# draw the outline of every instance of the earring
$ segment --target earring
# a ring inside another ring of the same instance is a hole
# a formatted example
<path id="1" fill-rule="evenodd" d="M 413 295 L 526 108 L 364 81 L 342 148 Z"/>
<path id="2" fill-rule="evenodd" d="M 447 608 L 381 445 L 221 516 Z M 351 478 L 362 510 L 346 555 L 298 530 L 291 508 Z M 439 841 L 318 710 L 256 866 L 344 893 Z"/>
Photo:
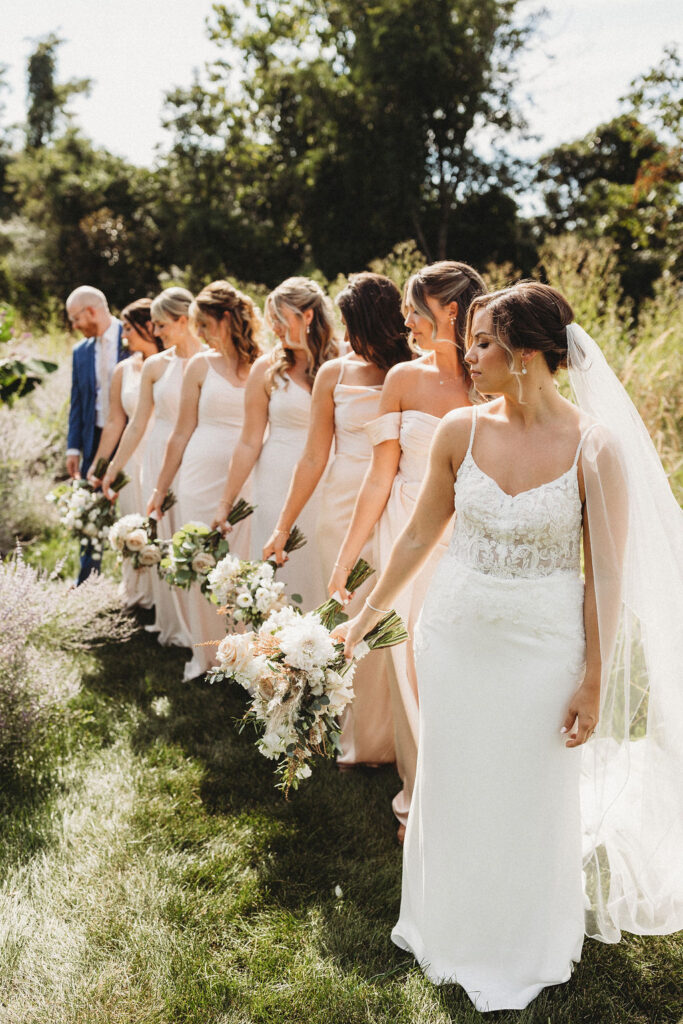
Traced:
<path id="1" fill-rule="evenodd" d="M 526 375 L 527 373 L 527 369 L 525 364 L 523 360 L 522 361 L 522 367 L 521 371 L 522 375 Z"/>
<path id="2" fill-rule="evenodd" d="M 306 327 L 306 335 L 309 336 L 310 334 L 310 324 L 307 324 Z"/>

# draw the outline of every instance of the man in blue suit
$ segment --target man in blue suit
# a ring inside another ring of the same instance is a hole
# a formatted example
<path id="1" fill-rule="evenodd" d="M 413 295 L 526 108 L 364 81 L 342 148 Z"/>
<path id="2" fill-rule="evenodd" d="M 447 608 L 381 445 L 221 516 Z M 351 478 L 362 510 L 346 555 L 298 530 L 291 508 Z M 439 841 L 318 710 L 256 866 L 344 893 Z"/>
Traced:
<path id="1" fill-rule="evenodd" d="M 73 350 L 71 400 L 69 418 L 66 465 L 70 477 L 86 476 L 91 466 L 108 413 L 111 380 L 116 363 L 128 354 L 122 345 L 122 323 L 111 315 L 105 295 L 98 289 L 88 286 L 80 286 L 71 293 L 66 302 L 66 310 L 72 327 L 86 336 Z M 91 572 L 99 570 L 100 558 L 89 549 L 82 555 L 78 581 L 79 585 Z"/>

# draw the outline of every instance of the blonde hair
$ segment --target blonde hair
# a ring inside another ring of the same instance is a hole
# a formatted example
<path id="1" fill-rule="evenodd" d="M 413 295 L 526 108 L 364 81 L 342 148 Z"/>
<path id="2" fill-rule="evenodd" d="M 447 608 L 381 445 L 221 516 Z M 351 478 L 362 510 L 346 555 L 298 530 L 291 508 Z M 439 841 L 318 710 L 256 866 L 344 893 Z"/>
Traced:
<path id="1" fill-rule="evenodd" d="M 468 310 L 475 297 L 487 294 L 487 286 L 477 271 L 466 263 L 449 260 L 443 260 L 427 266 L 411 276 L 404 286 L 402 305 L 404 316 L 409 305 L 432 324 L 432 341 L 437 339 L 437 324 L 433 314 L 427 303 L 427 297 L 434 298 L 442 307 L 456 301 L 458 308 L 454 326 L 454 330 L 459 359 L 467 380 L 469 380 L 469 370 L 464 360 Z"/>
<path id="2" fill-rule="evenodd" d="M 195 298 L 190 307 L 190 320 L 196 332 L 201 333 L 202 319 L 208 316 L 226 324 L 227 330 L 238 356 L 239 361 L 249 364 L 253 363 L 260 353 L 259 343 L 261 330 L 261 320 L 260 315 L 252 300 L 225 280 L 217 280 L 204 287 Z"/>
<path id="3" fill-rule="evenodd" d="M 320 286 L 314 281 L 305 277 L 290 277 L 277 286 L 268 296 L 265 307 L 267 317 L 272 323 L 277 321 L 288 331 L 287 323 L 281 312 L 286 309 L 300 317 L 309 309 L 313 312 L 312 319 L 306 330 L 305 342 L 308 366 L 305 375 L 313 381 L 321 365 L 338 354 L 337 346 L 333 336 L 333 320 L 331 304 Z M 266 387 L 269 394 L 275 388 L 277 379 L 286 382 L 286 370 L 294 366 L 295 360 L 293 352 L 278 341 L 270 356 L 270 364 L 266 373 Z"/>
<path id="4" fill-rule="evenodd" d="M 163 323 L 172 320 L 177 320 L 182 316 L 188 316 L 190 305 L 193 300 L 193 295 L 189 290 L 174 285 L 164 290 L 153 299 L 151 307 L 151 318 Z"/>

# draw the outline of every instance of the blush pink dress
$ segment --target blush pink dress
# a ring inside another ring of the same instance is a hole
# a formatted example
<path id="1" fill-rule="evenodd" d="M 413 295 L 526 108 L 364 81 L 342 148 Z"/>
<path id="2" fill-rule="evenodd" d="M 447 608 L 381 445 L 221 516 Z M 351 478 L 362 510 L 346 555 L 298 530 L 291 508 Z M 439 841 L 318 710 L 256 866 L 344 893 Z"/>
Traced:
<path id="1" fill-rule="evenodd" d="M 143 495 L 142 484 L 142 470 L 146 441 L 153 427 L 154 415 L 151 416 L 145 435 L 123 470 L 131 478 L 128 484 L 121 492 L 118 500 L 120 516 L 136 513 L 144 514 L 146 502 Z M 120 596 L 125 607 L 141 606 L 149 608 L 153 605 L 152 578 L 157 572 L 149 568 L 134 570 L 129 560 L 124 560 L 122 566 L 122 580 L 120 588 Z M 143 360 L 139 354 L 123 361 L 120 399 L 129 423 L 134 415 L 139 395 Z"/>
<path id="2" fill-rule="evenodd" d="M 335 453 L 322 487 L 317 538 L 323 573 L 323 582 L 326 587 L 352 515 L 356 499 L 371 458 L 372 446 L 365 430 L 367 423 L 377 417 L 382 385 L 371 386 L 344 384 L 343 376 L 348 356 L 341 360 L 340 374 L 334 390 Z M 354 677 L 354 699 L 345 712 L 342 722 L 340 765 L 392 763 L 395 758 L 390 694 L 387 675 L 388 655 L 386 651 L 377 651 L 367 655 L 359 664 Z M 351 618 L 359 611 L 377 576 L 373 576 L 359 589 L 344 610 Z M 375 568 L 379 568 L 374 533 L 359 555 Z"/>
<path id="3" fill-rule="evenodd" d="M 175 426 L 179 409 L 184 369 L 187 361 L 175 355 L 175 349 L 168 349 L 165 354 L 168 364 L 162 376 L 153 384 L 154 422 L 147 436 L 143 455 L 142 478 L 142 496 L 145 505 L 155 486 L 164 458 L 167 441 Z M 158 640 L 163 645 L 189 646 L 188 624 L 176 589 L 161 581 L 155 573 L 150 573 L 152 596 L 156 612 L 154 625 L 146 627 L 149 631 L 158 633 Z M 158 538 L 169 540 L 181 523 L 177 503 L 161 520 L 158 527 Z M 176 477 L 171 486 L 177 497 Z"/>
<path id="4" fill-rule="evenodd" d="M 181 524 L 195 520 L 210 525 L 221 497 L 232 455 L 241 434 L 244 416 L 245 387 L 233 385 L 209 363 L 199 398 L 197 426 L 186 447 L 177 477 L 178 510 Z M 226 620 L 195 583 L 184 595 L 187 599 L 190 633 L 193 650 L 192 660 L 185 666 L 184 678 L 188 680 L 203 674 L 215 663 L 216 642 L 226 636 Z M 243 558 L 249 557 L 250 517 L 238 523 L 228 537 L 231 553 Z M 248 480 L 240 495 L 248 501 L 251 496 L 251 481 Z"/>
<path id="5" fill-rule="evenodd" d="M 395 815 L 402 824 L 407 823 L 416 771 L 419 727 L 417 681 L 413 651 L 413 634 L 433 573 L 446 550 L 452 527 L 452 521 L 424 566 L 394 602 L 395 609 L 405 622 L 409 635 L 409 640 L 388 650 L 389 667 L 388 674 L 392 705 L 397 769 L 403 785 L 392 804 Z M 398 469 L 387 504 L 376 527 L 379 567 L 384 570 L 396 540 L 413 512 L 428 463 L 430 445 L 440 418 L 416 409 L 382 415 L 368 424 L 366 432 L 373 445 L 392 439 L 399 439 L 401 451 Z"/>
<path id="6" fill-rule="evenodd" d="M 278 379 L 269 399 L 268 416 L 269 431 L 253 473 L 253 502 L 256 507 L 251 520 L 251 558 L 261 560 L 263 546 L 270 537 L 285 499 L 294 468 L 304 449 L 307 437 L 311 408 L 311 392 L 288 378 L 284 383 Z M 319 484 L 295 523 L 302 530 L 307 542 L 304 547 L 292 553 L 285 565 L 277 569 L 277 580 L 284 582 L 287 594 L 299 594 L 302 598 L 301 609 L 306 611 L 320 605 L 327 597 L 316 539 L 322 484 Z"/>

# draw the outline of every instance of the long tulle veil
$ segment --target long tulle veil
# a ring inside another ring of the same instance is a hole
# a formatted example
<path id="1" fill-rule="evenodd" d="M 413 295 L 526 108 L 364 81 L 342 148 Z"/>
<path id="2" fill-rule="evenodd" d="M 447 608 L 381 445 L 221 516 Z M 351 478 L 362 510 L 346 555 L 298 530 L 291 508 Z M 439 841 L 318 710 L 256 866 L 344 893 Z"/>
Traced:
<path id="1" fill-rule="evenodd" d="M 622 930 L 643 934 L 667 934 L 683 927 L 683 518 L 650 437 L 638 413 L 594 340 L 577 324 L 567 327 L 570 383 L 578 406 L 597 422 L 584 441 L 582 461 L 586 490 L 586 507 L 595 581 L 602 664 L 601 718 L 595 735 L 582 750 L 582 802 L 587 934 L 606 941 L 617 941 Z"/>

